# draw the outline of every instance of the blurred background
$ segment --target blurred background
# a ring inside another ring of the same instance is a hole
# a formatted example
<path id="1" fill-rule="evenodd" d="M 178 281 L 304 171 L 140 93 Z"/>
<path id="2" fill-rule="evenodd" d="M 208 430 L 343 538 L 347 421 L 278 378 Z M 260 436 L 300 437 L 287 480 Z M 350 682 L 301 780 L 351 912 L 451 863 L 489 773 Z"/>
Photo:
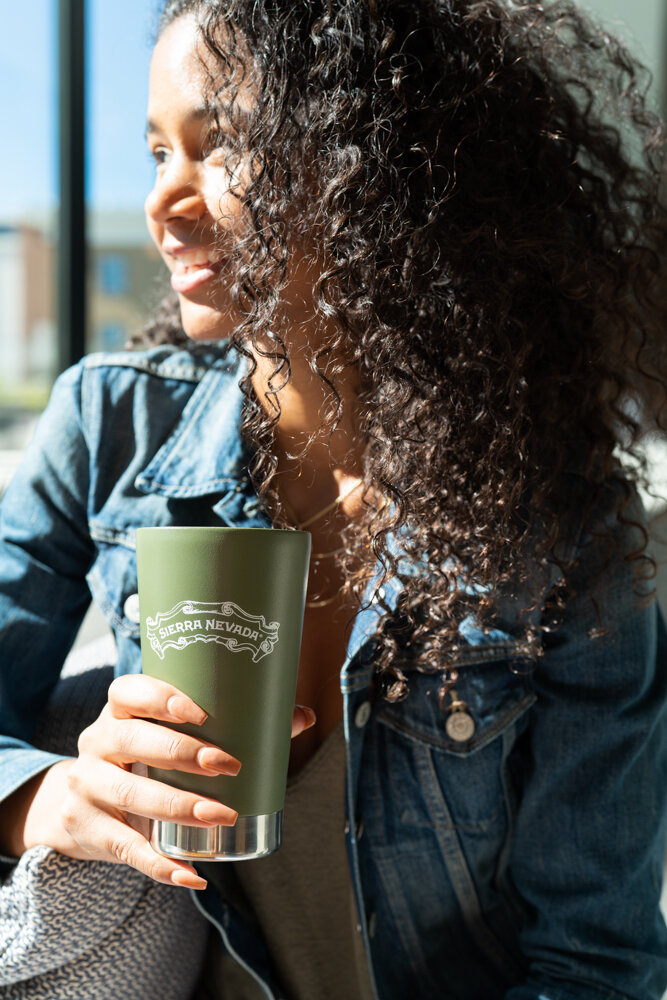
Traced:
<path id="1" fill-rule="evenodd" d="M 57 372 L 86 351 L 122 349 L 129 336 L 139 328 L 156 297 L 161 268 L 147 236 L 141 207 L 151 184 L 152 170 L 144 140 L 148 67 L 159 0 L 34 0 L 29 5 L 0 0 L 0 89 L 5 96 L 0 114 L 5 153 L 0 160 L 0 489 L 30 435 Z"/>

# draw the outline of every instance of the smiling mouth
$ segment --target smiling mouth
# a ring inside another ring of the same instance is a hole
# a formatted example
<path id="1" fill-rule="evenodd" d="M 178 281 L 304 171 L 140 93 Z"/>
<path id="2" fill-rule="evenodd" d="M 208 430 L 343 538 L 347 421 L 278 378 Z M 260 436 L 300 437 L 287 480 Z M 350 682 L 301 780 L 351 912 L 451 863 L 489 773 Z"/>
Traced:
<path id="1" fill-rule="evenodd" d="M 186 294 L 193 291 L 212 280 L 219 272 L 223 264 L 222 260 L 214 261 L 207 258 L 191 260 L 186 257 L 181 259 L 172 256 L 172 270 L 170 282 L 173 290 L 181 294 Z"/>

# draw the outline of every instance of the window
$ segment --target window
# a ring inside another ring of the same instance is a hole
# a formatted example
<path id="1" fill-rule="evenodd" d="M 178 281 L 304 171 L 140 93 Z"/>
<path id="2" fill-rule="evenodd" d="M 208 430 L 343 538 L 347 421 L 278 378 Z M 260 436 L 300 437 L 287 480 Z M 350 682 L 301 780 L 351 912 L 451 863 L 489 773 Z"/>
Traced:
<path id="1" fill-rule="evenodd" d="M 665 48 L 667 44 L 667 6 L 663 0 L 635 0 L 631 3 L 626 0 L 579 0 L 580 5 L 596 16 L 609 30 L 623 39 L 651 70 L 654 75 L 653 86 L 656 107 L 662 105 L 663 111 L 667 111 L 667 76 L 665 72 Z"/>
<path id="2" fill-rule="evenodd" d="M 153 168 L 144 141 L 149 69 L 155 16 L 161 5 L 154 0 L 86 0 L 87 96 L 86 125 L 87 149 L 87 241 L 88 265 L 86 350 L 121 350 L 130 337 L 140 331 L 165 282 L 164 267 L 152 245 L 145 224 L 143 203 L 152 184 Z M 117 55 L 122 52 L 122 72 Z"/>
<path id="3" fill-rule="evenodd" d="M 37 414 L 45 402 L 57 368 L 57 337 L 55 311 L 55 250 L 57 239 L 57 109 L 56 97 L 57 0 L 36 0 L 30 5 L 9 3 L 3 7 L 3 29 L 0 33 L 0 91 L 6 96 L 2 103 L 2 128 L 6 141 L 0 161 L 0 487 L 14 463 L 14 452 L 23 447 L 31 434 Z"/>

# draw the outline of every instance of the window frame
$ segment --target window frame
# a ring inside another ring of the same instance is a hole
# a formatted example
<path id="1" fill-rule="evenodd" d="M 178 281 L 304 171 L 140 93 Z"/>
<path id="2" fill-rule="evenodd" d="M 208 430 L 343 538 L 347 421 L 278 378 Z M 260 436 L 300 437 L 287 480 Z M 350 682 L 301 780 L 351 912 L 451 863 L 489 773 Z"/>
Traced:
<path id="1" fill-rule="evenodd" d="M 86 291 L 87 251 L 85 201 L 85 0 L 58 0 L 58 69 L 59 91 L 58 111 L 59 119 L 59 187 L 56 317 L 58 348 L 58 367 L 61 371 L 78 361 L 85 354 L 86 336 Z"/>

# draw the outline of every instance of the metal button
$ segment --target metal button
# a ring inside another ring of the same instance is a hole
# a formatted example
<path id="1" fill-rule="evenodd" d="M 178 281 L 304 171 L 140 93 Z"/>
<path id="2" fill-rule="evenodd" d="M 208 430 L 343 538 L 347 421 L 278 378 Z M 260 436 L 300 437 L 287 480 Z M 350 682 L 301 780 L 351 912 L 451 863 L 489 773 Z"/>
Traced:
<path id="1" fill-rule="evenodd" d="M 140 619 L 139 596 L 137 592 L 128 596 L 124 603 L 123 610 L 124 616 L 130 621 L 136 624 L 140 624 Z"/>
<path id="2" fill-rule="evenodd" d="M 446 722 L 446 732 L 451 739 L 457 742 L 464 742 L 470 739 L 473 735 L 475 731 L 475 723 L 472 717 L 466 711 L 457 711 L 448 715 Z"/>
<path id="3" fill-rule="evenodd" d="M 374 911 L 370 916 L 368 922 L 368 932 L 369 938 L 373 939 L 376 933 L 377 921 L 376 913 Z"/>
<path id="4" fill-rule="evenodd" d="M 358 708 L 355 714 L 354 721 L 357 728 L 363 728 L 369 721 L 371 714 L 371 705 L 369 701 L 364 701 Z"/>

